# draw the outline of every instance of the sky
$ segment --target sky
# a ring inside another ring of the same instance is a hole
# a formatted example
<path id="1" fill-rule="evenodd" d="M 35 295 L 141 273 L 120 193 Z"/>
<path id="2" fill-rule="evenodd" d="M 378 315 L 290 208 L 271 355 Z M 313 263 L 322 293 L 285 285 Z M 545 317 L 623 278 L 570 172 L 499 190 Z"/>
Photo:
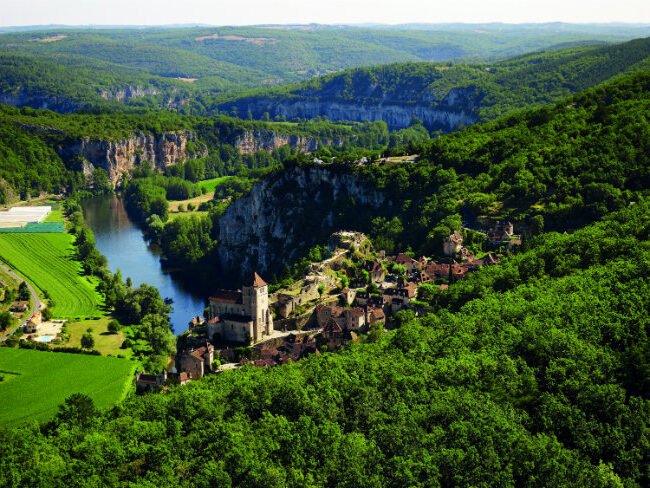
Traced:
<path id="1" fill-rule="evenodd" d="M 2 0 L 0 11 L 0 26 L 42 25 L 51 24 L 86 25 L 149 25 L 192 24 L 235 25 L 317 23 L 324 24 L 347 23 L 374 23 L 397 24 L 403 23 L 492 22 L 518 23 L 529 22 L 571 22 L 575 23 L 610 22 L 650 23 L 650 0 L 391 0 L 150 0 Z"/>

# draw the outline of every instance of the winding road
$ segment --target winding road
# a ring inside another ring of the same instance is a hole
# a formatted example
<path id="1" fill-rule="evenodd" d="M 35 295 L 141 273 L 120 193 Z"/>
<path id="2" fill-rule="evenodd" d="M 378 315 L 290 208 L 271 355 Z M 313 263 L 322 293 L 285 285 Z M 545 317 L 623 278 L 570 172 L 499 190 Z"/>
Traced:
<path id="1" fill-rule="evenodd" d="M 0 268 L 4 271 L 11 276 L 16 279 L 17 283 L 24 281 L 26 283 L 31 295 L 31 300 L 32 306 L 28 313 L 24 317 L 23 323 L 25 322 L 33 317 L 34 313 L 42 307 L 42 303 L 40 299 L 33 286 L 26 280 L 13 271 L 12 269 L 4 264 L 0 264 Z M 2 333 L 0 336 L 0 342 L 4 342 L 13 332 L 15 330 L 10 330 L 12 331 Z"/>

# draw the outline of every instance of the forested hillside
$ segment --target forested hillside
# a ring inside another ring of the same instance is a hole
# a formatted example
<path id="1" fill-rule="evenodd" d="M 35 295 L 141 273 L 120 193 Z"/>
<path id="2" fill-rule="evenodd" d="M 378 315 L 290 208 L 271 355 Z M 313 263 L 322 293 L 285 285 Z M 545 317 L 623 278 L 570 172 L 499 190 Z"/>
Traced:
<path id="1" fill-rule="evenodd" d="M 154 137 L 182 134 L 186 159 L 198 159 L 200 164 L 211 169 L 205 178 L 238 173 L 246 170 L 276 165 L 292 155 L 330 145 L 333 151 L 362 147 L 380 149 L 387 147 L 389 136 L 385 124 L 373 123 L 340 125 L 328 122 L 309 122 L 299 124 L 247 121 L 226 116 L 204 117 L 185 116 L 170 112 L 148 111 L 136 114 L 108 112 L 96 114 L 64 114 L 28 108 L 18 109 L 0 105 L 0 176 L 11 188 L 0 187 L 0 202 L 5 202 L 7 191 L 24 197 L 44 191 L 52 193 L 74 192 L 94 183 L 83 173 L 91 162 L 98 169 L 110 173 L 116 158 L 130 147 L 133 152 L 142 151 L 145 145 L 134 151 L 132 146 L 134 139 L 150 135 Z M 109 157 L 111 146 L 117 155 Z M 94 161 L 85 160 L 83 156 L 94 157 Z M 97 149 L 85 150 L 88 145 Z M 164 165 L 157 169 L 165 170 Z"/>
<path id="2" fill-rule="evenodd" d="M 531 241 L 528 251 L 493 268 L 479 272 L 433 314 L 408 322 L 372 342 L 354 345 L 343 353 L 313 356 L 296 364 L 269 369 L 246 368 L 212 377 L 156 395 L 135 398 L 110 411 L 98 412 L 83 398 L 71 399 L 52 422 L 44 426 L 0 431 L 0 485 L 44 485 L 55 486 L 137 484 L 164 486 L 495 486 L 647 486 L 650 455 L 648 436 L 650 370 L 648 332 L 650 262 L 648 204 L 643 200 L 571 235 L 549 233 Z M 470 302 L 465 291 L 479 286 L 481 292 Z"/>
<path id="3" fill-rule="evenodd" d="M 539 104 L 548 104 L 595 85 L 627 71 L 637 71 L 650 68 L 650 37 L 618 45 L 577 47 L 531 54 L 498 63 L 464 64 L 404 63 L 366 68 L 359 68 L 314 79 L 298 84 L 257 91 L 248 96 L 220 105 L 221 109 L 241 114 L 250 113 L 255 118 L 280 116 L 295 119 L 325 116 L 333 120 L 383 120 L 392 128 L 404 128 L 419 120 L 430 129 L 439 129 L 446 132 L 480 121 L 490 120 L 514 110 Z"/>
<path id="4" fill-rule="evenodd" d="M 479 228 L 478 218 L 511 220 L 529 234 L 541 229 L 571 231 L 648 196 L 650 184 L 650 76 L 647 72 L 627 76 L 581 93 L 554 106 L 525 111 L 413 146 L 411 150 L 421 156 L 416 163 L 393 164 L 381 162 L 359 164 L 359 159 L 340 159 L 332 165 L 314 165 L 309 160 L 285 162 L 285 172 L 277 172 L 253 191 L 251 198 L 235 201 L 225 218 L 226 231 L 238 216 L 244 216 L 237 236 L 251 236 L 250 246 L 227 248 L 223 252 L 233 263 L 252 262 L 251 267 L 279 277 L 290 263 L 285 260 L 287 246 L 292 255 L 306 253 L 310 247 L 322 243 L 330 233 L 342 228 L 366 231 L 378 248 L 394 253 L 410 248 L 418 255 L 441 254 L 443 239 L 462 227 Z M 210 252 L 201 252 L 197 240 L 182 239 L 184 253 L 171 251 L 177 262 L 194 270 L 193 278 L 215 261 Z M 337 175 L 354 175 L 367 184 L 365 193 L 349 196 L 347 191 L 336 191 Z M 221 214 L 214 214 L 212 226 L 204 226 L 199 233 L 189 222 L 181 235 L 211 233 L 213 241 L 223 241 L 228 232 L 221 232 Z M 262 228 L 283 229 L 282 239 L 259 233 Z M 378 191 L 386 196 L 383 203 L 369 208 L 368 201 L 377 201 L 373 194 Z M 306 185 L 315 170 L 322 183 L 313 187 Z M 282 208 L 290 201 L 297 210 L 288 215 Z M 254 205 L 263 195 L 267 204 L 258 210 Z M 254 255 L 257 248 L 263 249 L 264 256 Z M 183 253 L 192 257 L 192 262 L 183 259 Z"/>
<path id="5" fill-rule="evenodd" d="M 579 45 L 621 41 L 650 35 L 648 27 L 588 26 L 554 24 L 513 26 L 501 25 L 447 25 L 376 27 L 322 26 L 318 25 L 294 26 L 110 29 L 51 28 L 43 30 L 23 29 L 0 34 L 0 101 L 11 105 L 53 109 L 65 112 L 91 107 L 121 107 L 113 103 L 171 108 L 187 113 L 213 113 L 226 95 L 248 88 L 268 87 L 299 81 L 349 68 L 398 62 L 445 61 L 480 62 L 506 58 L 559 45 Z"/>

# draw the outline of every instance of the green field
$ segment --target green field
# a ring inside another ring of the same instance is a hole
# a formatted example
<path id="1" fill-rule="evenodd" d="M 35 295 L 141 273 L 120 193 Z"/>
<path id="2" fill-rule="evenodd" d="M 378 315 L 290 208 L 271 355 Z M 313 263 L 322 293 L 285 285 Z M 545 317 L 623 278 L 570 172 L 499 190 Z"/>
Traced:
<path id="1" fill-rule="evenodd" d="M 129 358 L 132 354 L 132 349 L 121 349 L 121 346 L 125 339 L 125 335 L 122 331 L 115 333 L 108 332 L 108 325 L 110 321 L 110 317 L 103 317 L 98 320 L 88 320 L 77 322 L 70 322 L 65 326 L 69 335 L 69 341 L 63 344 L 64 347 L 81 347 L 81 338 L 86 332 L 88 328 L 92 329 L 92 334 L 95 340 L 95 344 L 93 349 L 98 351 L 104 355 L 122 355 Z"/>
<path id="2" fill-rule="evenodd" d="M 225 182 L 233 178 L 232 176 L 225 176 L 216 178 L 212 179 L 196 182 L 198 186 L 203 189 L 204 187 L 207 192 L 214 192 L 216 188 Z"/>
<path id="3" fill-rule="evenodd" d="M 56 318 L 83 318 L 101 315 L 100 307 L 101 301 L 90 280 L 81 275 L 81 265 L 72 259 L 73 249 L 73 237 L 67 234 L 0 234 L 0 258 L 42 291 L 46 291 L 54 302 L 53 313 Z"/>
<path id="4" fill-rule="evenodd" d="M 93 398 L 97 407 L 104 408 L 111 406 L 125 397 L 130 387 L 135 366 L 134 362 L 124 359 L 79 354 L 57 353 L 20 349 L 0 348 L 0 371 L 4 377 L 4 381 L 0 382 L 0 425 L 14 425 L 31 420 L 48 421 L 57 411 L 58 405 L 62 404 L 66 398 L 75 393 L 83 393 Z"/>

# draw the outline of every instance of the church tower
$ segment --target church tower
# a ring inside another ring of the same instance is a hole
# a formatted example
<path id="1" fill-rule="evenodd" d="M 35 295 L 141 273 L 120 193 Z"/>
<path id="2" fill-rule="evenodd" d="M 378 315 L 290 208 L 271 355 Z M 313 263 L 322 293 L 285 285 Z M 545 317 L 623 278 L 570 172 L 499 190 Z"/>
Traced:
<path id="1" fill-rule="evenodd" d="M 269 307 L 268 290 L 268 284 L 256 273 L 255 272 L 243 286 L 243 304 L 248 314 L 252 318 L 253 324 L 253 341 L 256 342 L 260 341 L 264 335 L 270 335 L 273 331 L 273 321 Z"/>

